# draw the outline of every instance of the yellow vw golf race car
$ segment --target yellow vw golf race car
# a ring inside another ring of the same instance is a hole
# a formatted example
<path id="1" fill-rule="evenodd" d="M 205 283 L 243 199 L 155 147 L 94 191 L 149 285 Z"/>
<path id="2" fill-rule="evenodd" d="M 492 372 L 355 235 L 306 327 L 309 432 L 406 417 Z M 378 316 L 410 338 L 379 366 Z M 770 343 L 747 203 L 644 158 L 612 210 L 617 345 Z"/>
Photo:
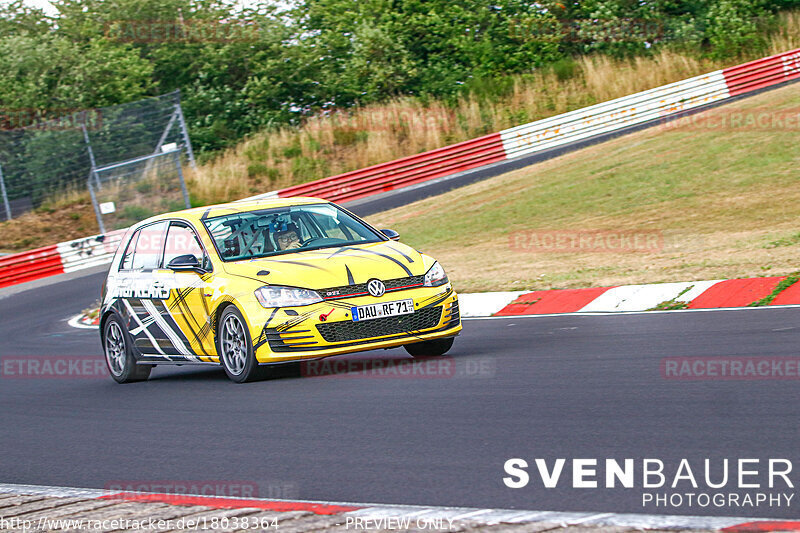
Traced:
<path id="1" fill-rule="evenodd" d="M 403 346 L 411 356 L 438 356 L 448 352 L 461 328 L 458 300 L 443 268 L 432 258 L 400 242 L 396 231 L 378 230 L 334 203 L 314 198 L 289 198 L 230 203 L 158 215 L 129 228 L 115 255 L 103 287 L 100 330 L 107 365 L 113 378 L 120 383 L 146 379 L 156 364 L 221 364 L 232 381 L 245 382 L 260 378 L 271 364 L 314 359 L 360 351 Z"/>

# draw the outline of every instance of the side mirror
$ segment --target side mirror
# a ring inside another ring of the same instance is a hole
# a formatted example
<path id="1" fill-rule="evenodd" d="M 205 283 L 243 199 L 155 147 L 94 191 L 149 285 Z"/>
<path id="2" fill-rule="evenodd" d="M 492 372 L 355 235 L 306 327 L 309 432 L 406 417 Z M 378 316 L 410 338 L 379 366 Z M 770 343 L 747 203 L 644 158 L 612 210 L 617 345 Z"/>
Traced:
<path id="1" fill-rule="evenodd" d="M 389 229 L 382 229 L 381 232 L 382 233 L 391 240 L 398 241 L 399 241 L 400 237 L 399 233 L 393 230 Z"/>
<path id="2" fill-rule="evenodd" d="M 198 261 L 197 257 L 191 254 L 187 254 L 185 255 L 181 255 L 174 258 L 168 263 L 167 268 L 176 271 L 194 271 L 200 273 L 205 273 L 205 270 L 201 268 L 200 262 Z"/>

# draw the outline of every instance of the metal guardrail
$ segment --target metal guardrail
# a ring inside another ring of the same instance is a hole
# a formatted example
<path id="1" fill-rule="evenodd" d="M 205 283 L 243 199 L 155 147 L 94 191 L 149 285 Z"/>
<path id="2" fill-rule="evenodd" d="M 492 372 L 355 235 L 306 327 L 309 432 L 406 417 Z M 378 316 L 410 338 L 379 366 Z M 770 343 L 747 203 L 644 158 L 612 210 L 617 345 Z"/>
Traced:
<path id="1" fill-rule="evenodd" d="M 265 197 L 315 196 L 338 202 L 354 200 L 461 172 L 493 163 L 519 158 L 575 142 L 614 132 L 662 118 L 666 120 L 689 110 L 795 79 L 800 78 L 800 49 L 799 49 L 688 79 L 585 108 L 508 129 L 494 134 L 390 162 L 261 195 Z"/>

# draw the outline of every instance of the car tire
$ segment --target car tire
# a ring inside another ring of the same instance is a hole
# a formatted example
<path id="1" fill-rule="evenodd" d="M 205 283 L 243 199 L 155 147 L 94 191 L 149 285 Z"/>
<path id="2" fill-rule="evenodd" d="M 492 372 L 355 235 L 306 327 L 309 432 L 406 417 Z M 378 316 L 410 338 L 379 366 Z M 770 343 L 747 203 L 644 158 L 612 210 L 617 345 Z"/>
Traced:
<path id="1" fill-rule="evenodd" d="M 116 315 L 112 315 L 106 320 L 103 330 L 103 346 L 106 363 L 111 376 L 117 383 L 126 383 L 147 380 L 154 365 L 139 364 L 133 354 L 131 337 L 124 326 L 121 319 Z"/>
<path id="2" fill-rule="evenodd" d="M 234 305 L 230 305 L 223 310 L 218 323 L 217 345 L 220 361 L 228 377 L 236 383 L 242 383 L 255 381 L 264 377 L 266 372 L 263 367 L 260 367 L 255 357 L 252 341 L 245 321 L 240 311 Z"/>
<path id="3" fill-rule="evenodd" d="M 454 337 L 448 337 L 450 338 L 445 338 L 419 342 L 410 344 L 404 345 L 405 350 L 413 357 L 426 357 L 441 356 L 448 352 L 454 343 Z"/>

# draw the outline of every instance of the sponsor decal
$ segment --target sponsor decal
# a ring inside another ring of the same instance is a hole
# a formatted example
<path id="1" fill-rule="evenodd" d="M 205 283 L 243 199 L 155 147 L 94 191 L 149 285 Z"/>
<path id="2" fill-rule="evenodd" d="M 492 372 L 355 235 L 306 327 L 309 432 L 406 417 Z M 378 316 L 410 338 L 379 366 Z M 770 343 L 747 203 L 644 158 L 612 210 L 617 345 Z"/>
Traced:
<path id="1" fill-rule="evenodd" d="M 151 286 L 147 287 L 139 287 L 135 288 L 129 287 L 119 287 L 114 289 L 113 294 L 115 298 L 131 298 L 140 299 L 163 300 L 169 299 L 170 295 L 170 289 L 163 287 L 156 287 Z"/>

